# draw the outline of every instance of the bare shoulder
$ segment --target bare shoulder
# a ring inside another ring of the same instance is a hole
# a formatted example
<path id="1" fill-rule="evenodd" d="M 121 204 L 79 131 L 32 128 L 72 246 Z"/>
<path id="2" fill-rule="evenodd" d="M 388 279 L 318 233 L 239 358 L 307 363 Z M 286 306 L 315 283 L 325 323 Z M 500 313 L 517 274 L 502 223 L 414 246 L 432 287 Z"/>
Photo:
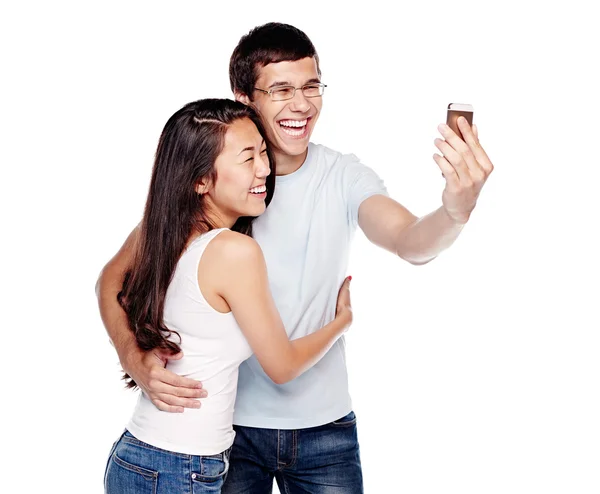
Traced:
<path id="1" fill-rule="evenodd" d="M 205 252 L 205 256 L 209 257 L 213 263 L 217 263 L 228 271 L 241 265 L 243 266 L 249 263 L 253 265 L 264 259 L 262 251 L 256 240 L 246 235 L 236 232 L 230 230 L 226 230 L 217 235 L 208 245 Z"/>
<path id="2" fill-rule="evenodd" d="M 266 265 L 261 248 L 254 239 L 246 235 L 231 231 L 223 231 L 214 238 L 207 247 L 201 263 L 205 267 L 204 275 L 208 275 L 216 293 L 231 304 L 239 294 L 249 299 L 249 292 L 256 290 L 260 281 L 268 279 Z"/>
<path id="3" fill-rule="evenodd" d="M 229 230 L 226 230 L 215 237 L 211 243 L 215 250 L 219 251 L 222 256 L 230 260 L 233 260 L 242 257 L 242 258 L 259 254 L 262 255 L 262 251 L 258 243 L 251 237 L 247 235 Z"/>

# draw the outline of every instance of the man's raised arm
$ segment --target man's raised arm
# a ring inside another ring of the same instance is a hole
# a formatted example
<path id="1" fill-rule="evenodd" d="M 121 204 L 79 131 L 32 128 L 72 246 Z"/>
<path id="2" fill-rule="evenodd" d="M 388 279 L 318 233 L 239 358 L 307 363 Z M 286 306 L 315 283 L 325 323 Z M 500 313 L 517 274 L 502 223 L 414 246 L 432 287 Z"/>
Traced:
<path id="1" fill-rule="evenodd" d="M 382 195 L 375 195 L 367 199 L 360 205 L 358 220 L 360 227 L 371 242 L 392 252 L 413 264 L 425 264 L 433 259 L 456 240 L 473 211 L 482 188 L 493 169 L 493 165 L 479 142 L 476 126 L 472 129 L 462 116 L 458 122 L 464 141 L 445 125 L 439 127 L 440 132 L 445 139 L 436 139 L 435 144 L 444 156 L 435 154 L 434 158 L 446 180 L 446 184 L 442 197 L 443 207 L 419 219 L 401 205 L 392 199 Z"/>

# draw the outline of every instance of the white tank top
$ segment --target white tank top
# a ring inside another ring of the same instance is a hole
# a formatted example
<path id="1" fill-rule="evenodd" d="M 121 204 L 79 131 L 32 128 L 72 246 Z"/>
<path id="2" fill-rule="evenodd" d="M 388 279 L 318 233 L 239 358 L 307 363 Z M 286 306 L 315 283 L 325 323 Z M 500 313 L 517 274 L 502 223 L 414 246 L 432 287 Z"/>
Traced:
<path id="1" fill-rule="evenodd" d="M 142 392 L 133 415 L 126 428 L 140 440 L 156 447 L 174 452 L 195 455 L 213 455 L 228 449 L 233 443 L 235 435 L 232 426 L 238 379 L 238 366 L 253 353 L 231 312 L 221 313 L 212 308 L 201 293 L 198 283 L 198 267 L 201 257 L 209 242 L 226 228 L 209 231 L 195 239 L 181 256 L 166 295 L 164 313 L 164 323 L 168 328 L 178 332 L 181 337 L 181 348 L 184 354 L 182 359 L 168 362 L 167 369 L 177 374 L 201 381 L 209 396 L 202 400 L 201 409 L 185 408 L 183 413 L 160 412 Z M 178 341 L 177 336 L 172 336 L 173 341 Z"/>

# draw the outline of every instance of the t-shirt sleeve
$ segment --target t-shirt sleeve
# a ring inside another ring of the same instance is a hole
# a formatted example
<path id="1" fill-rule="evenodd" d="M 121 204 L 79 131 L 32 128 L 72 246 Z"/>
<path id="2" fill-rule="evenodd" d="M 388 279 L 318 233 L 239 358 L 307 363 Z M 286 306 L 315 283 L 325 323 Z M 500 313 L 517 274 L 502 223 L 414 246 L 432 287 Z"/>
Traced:
<path id="1" fill-rule="evenodd" d="M 348 210 L 348 217 L 353 226 L 358 226 L 358 211 L 360 206 L 363 201 L 374 195 L 382 195 L 389 196 L 388 192 L 383 181 L 374 170 L 363 164 L 354 155 L 348 155 L 344 161 L 344 186 Z"/>

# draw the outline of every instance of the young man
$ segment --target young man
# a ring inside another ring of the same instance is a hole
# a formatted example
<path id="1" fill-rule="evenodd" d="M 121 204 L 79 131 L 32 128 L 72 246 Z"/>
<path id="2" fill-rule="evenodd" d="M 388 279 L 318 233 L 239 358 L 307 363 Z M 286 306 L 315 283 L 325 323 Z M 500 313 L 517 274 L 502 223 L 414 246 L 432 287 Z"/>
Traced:
<path id="1" fill-rule="evenodd" d="M 256 28 L 241 39 L 230 61 L 230 82 L 236 98 L 258 110 L 276 158 L 278 176 L 275 195 L 269 209 L 254 223 L 254 236 L 264 250 L 274 299 L 291 338 L 298 338 L 333 319 L 337 292 L 346 272 L 350 243 L 357 225 L 371 242 L 414 264 L 426 264 L 453 243 L 468 220 L 481 189 L 494 167 L 478 141 L 476 128 L 471 129 L 464 120 L 458 122 L 464 141 L 445 126 L 439 126 L 443 138 L 434 142 L 442 154 L 433 156 L 446 179 L 441 208 L 419 219 L 389 197 L 381 179 L 352 155 L 345 155 L 309 142 L 321 110 L 325 85 L 321 82 L 318 55 L 308 37 L 293 26 L 271 23 Z M 259 494 L 271 492 L 274 477 L 283 493 L 363 493 L 356 423 L 348 390 L 343 338 L 339 340 L 323 359 L 296 380 L 284 385 L 276 385 L 267 377 L 254 357 L 241 365 L 235 414 L 236 436 L 230 459 L 230 468 L 223 492 L 231 494 Z M 131 247 L 136 235 L 135 229 L 117 255 L 106 265 L 98 284 L 100 311 L 123 367 L 160 410 L 179 413 L 185 407 L 199 407 L 197 398 L 206 395 L 199 383 L 173 374 L 163 367 L 169 356 L 139 351 L 115 298 L 131 260 Z"/>

